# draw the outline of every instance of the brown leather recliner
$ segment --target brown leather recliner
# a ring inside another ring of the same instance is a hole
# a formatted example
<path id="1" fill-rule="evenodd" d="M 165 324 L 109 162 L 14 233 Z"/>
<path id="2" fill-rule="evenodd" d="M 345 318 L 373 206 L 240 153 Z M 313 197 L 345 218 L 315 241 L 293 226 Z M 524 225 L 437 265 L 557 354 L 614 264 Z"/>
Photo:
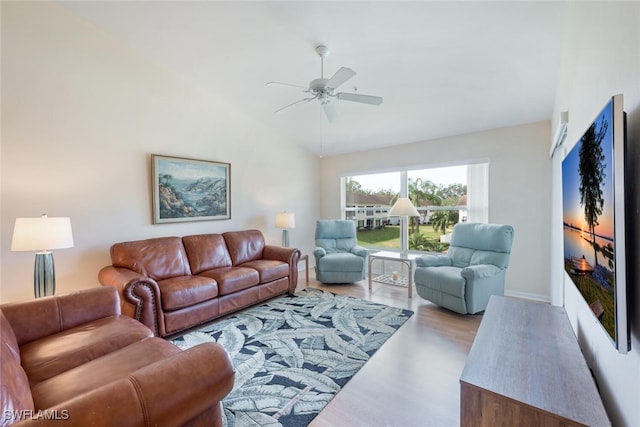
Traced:
<path id="1" fill-rule="evenodd" d="M 245 230 L 215 234 L 204 234 L 181 237 L 164 237 L 113 244 L 110 251 L 112 265 L 103 268 L 99 273 L 99 282 L 104 285 L 115 287 L 121 295 L 122 312 L 145 324 L 159 336 L 165 337 L 285 293 L 294 294 L 297 285 L 298 275 L 297 265 L 301 254 L 298 249 L 266 244 L 262 233 L 258 230 Z"/>
<path id="2" fill-rule="evenodd" d="M 220 345 L 213 343 L 202 344 L 185 351 L 156 336 L 147 327 L 127 316 L 121 315 L 118 293 L 112 287 L 99 287 L 68 294 L 0 306 L 0 359 L 0 397 L 2 405 L 2 427 L 17 422 L 21 425 L 59 423 L 81 426 L 222 426 L 221 401 L 231 390 L 234 380 L 234 371 L 227 353 Z"/>

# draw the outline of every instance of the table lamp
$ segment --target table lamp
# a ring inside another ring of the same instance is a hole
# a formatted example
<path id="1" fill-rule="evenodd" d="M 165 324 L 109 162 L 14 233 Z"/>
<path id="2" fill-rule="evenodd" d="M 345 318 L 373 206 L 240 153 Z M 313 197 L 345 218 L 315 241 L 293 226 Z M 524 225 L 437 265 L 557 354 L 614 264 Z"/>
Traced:
<path id="1" fill-rule="evenodd" d="M 275 223 L 275 227 L 283 229 L 282 234 L 282 247 L 289 247 L 289 229 L 295 228 L 295 214 L 287 212 L 281 212 L 276 214 Z"/>
<path id="2" fill-rule="evenodd" d="M 43 215 L 38 218 L 16 218 L 11 247 L 11 251 L 37 251 L 34 268 L 34 294 L 36 298 L 55 294 L 55 272 L 53 255 L 49 250 L 74 247 L 70 218 L 66 217 L 49 217 Z"/>
<path id="3" fill-rule="evenodd" d="M 388 213 L 388 216 L 399 216 L 401 219 L 401 255 L 406 258 L 408 251 L 408 235 L 407 218 L 411 216 L 420 216 L 420 214 L 412 203 L 409 198 L 402 197 L 397 200 Z"/>

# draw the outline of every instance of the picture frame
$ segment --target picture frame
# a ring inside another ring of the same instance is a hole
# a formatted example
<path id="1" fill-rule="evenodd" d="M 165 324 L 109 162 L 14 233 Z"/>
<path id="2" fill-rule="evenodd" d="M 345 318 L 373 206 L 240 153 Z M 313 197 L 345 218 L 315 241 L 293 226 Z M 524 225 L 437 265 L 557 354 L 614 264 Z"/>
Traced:
<path id="1" fill-rule="evenodd" d="M 216 220 L 226 220 L 231 218 L 230 191 L 230 163 L 174 157 L 152 154 L 153 210 L 153 224 L 180 222 Z"/>

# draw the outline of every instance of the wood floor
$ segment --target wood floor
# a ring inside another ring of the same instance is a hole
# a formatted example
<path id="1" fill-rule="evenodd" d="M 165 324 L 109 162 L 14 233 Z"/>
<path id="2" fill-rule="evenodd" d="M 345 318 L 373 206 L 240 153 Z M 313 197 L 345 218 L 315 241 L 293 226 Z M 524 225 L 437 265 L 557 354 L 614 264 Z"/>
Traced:
<path id="1" fill-rule="evenodd" d="M 419 297 L 414 290 L 412 299 L 407 297 L 407 289 L 378 283 L 374 283 L 370 293 L 366 281 L 345 285 L 323 285 L 310 274 L 310 283 L 306 285 L 304 274 L 299 275 L 298 291 L 306 286 L 412 310 L 416 313 L 389 339 L 309 425 L 315 427 L 357 426 L 370 427 L 385 426 L 394 427 L 427 426 L 442 427 L 459 425 L 459 407 L 460 397 L 459 378 L 482 317 L 478 315 L 463 316 L 441 308 Z"/>

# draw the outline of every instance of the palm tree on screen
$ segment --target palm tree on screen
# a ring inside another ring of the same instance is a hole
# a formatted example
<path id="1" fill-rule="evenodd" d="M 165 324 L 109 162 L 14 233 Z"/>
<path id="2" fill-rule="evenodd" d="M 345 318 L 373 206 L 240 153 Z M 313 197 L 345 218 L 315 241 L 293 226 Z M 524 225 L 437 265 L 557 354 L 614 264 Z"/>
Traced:
<path id="1" fill-rule="evenodd" d="M 605 176 L 605 157 L 602 148 L 601 143 L 606 133 L 608 127 L 608 123 L 603 116 L 602 125 L 598 131 L 596 128 L 596 123 L 593 123 L 585 133 L 581 139 L 581 145 L 579 153 L 580 197 L 580 203 L 584 210 L 584 217 L 589 229 L 592 239 L 592 245 L 594 250 L 595 266 L 598 267 L 596 235 L 595 234 L 595 227 L 599 225 L 598 218 L 602 213 L 604 203 L 602 186 Z"/>

